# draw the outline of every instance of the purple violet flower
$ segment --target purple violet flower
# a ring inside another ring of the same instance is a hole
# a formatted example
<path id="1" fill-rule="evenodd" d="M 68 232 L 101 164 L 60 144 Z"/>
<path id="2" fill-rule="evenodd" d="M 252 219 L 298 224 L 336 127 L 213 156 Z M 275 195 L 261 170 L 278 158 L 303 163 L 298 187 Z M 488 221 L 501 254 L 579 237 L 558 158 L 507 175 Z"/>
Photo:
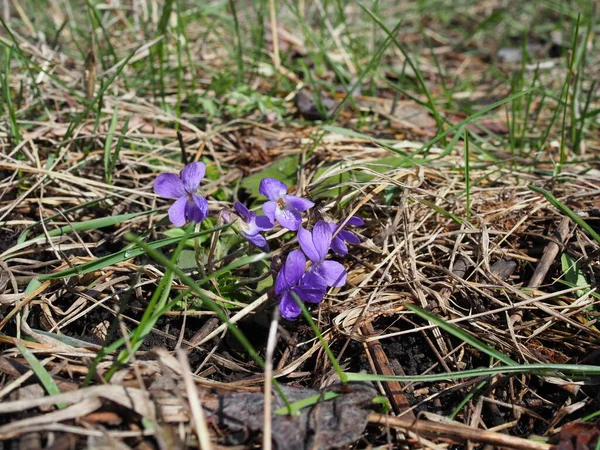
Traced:
<path id="1" fill-rule="evenodd" d="M 331 249 L 340 256 L 345 256 L 348 252 L 348 248 L 345 242 L 349 242 L 353 244 L 360 244 L 360 239 L 353 233 L 344 229 L 341 229 L 331 242 Z M 351 216 L 344 226 L 364 226 L 364 221 L 357 216 Z M 328 223 L 329 227 L 334 235 L 340 224 Z M 340 223 L 344 223 L 343 219 Z"/>
<path id="2" fill-rule="evenodd" d="M 239 202 L 235 202 L 234 207 L 236 213 L 232 219 L 229 213 L 225 214 L 224 217 L 228 222 L 235 222 L 240 234 L 253 245 L 266 252 L 269 252 L 269 247 L 265 237 L 259 233 L 270 230 L 275 226 L 267 216 L 258 216 L 253 212 L 247 209 L 246 206 Z"/>
<path id="3" fill-rule="evenodd" d="M 293 320 L 301 314 L 301 310 L 294 298 L 292 293 L 295 293 L 302 301 L 312 303 L 318 303 L 322 301 L 325 295 L 326 287 L 324 283 L 317 283 L 311 284 L 307 282 L 305 270 L 306 262 L 306 258 L 304 254 L 301 250 L 292 250 L 288 255 L 285 263 L 279 272 L 276 279 L 275 286 L 275 293 L 279 298 L 279 307 L 282 317 L 288 320 Z"/>
<path id="4" fill-rule="evenodd" d="M 287 194 L 287 186 L 279 180 L 272 178 L 265 178 L 260 181 L 259 192 L 270 200 L 263 204 L 262 208 L 266 216 L 274 222 L 275 220 L 283 227 L 293 231 L 297 230 L 301 222 L 301 217 L 300 212 L 304 212 L 314 206 L 314 203 L 303 198 Z"/>
<path id="5" fill-rule="evenodd" d="M 332 243 L 332 232 L 328 223 L 321 220 L 314 225 L 312 233 L 301 226 L 298 231 L 298 238 L 301 248 L 304 253 L 311 261 L 312 265 L 306 275 L 307 284 L 324 284 L 327 286 L 340 287 L 345 284 L 347 272 L 342 264 L 336 261 L 329 260 L 325 260 Z"/>
<path id="6" fill-rule="evenodd" d="M 194 162 L 185 166 L 179 176 L 172 174 L 160 174 L 156 179 L 154 185 L 154 190 L 157 195 L 167 198 L 177 199 L 168 211 L 170 221 L 176 226 L 182 226 L 186 223 L 186 219 L 191 222 L 198 223 L 205 219 L 208 214 L 208 203 L 206 199 L 196 194 L 199 185 L 205 174 L 206 167 L 204 163 L 200 162 Z"/>

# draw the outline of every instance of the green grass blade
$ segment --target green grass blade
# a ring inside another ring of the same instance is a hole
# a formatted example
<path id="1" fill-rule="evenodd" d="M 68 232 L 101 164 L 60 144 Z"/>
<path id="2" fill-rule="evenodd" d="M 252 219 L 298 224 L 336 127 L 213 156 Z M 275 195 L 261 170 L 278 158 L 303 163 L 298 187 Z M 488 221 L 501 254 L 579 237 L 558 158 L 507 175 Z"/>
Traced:
<path id="1" fill-rule="evenodd" d="M 468 344 L 496 359 L 503 362 L 508 365 L 515 365 L 518 363 L 506 356 L 459 328 L 453 325 L 415 305 L 407 303 L 406 302 L 405 307 L 422 318 L 436 325 L 440 328 Z"/>
<path id="2" fill-rule="evenodd" d="M 347 380 L 345 374 L 336 358 L 323 336 L 319 329 L 312 318 L 305 305 L 303 301 L 299 298 L 295 292 L 291 291 L 293 297 L 299 307 L 301 308 L 302 314 L 309 324 L 311 328 L 319 340 L 331 362 L 340 379 L 343 384 L 347 384 Z"/>
<path id="3" fill-rule="evenodd" d="M 57 395 L 61 393 L 53 378 L 30 350 L 16 339 L 13 340 L 14 344 L 23 356 L 36 376 L 39 380 L 49 395 Z M 61 403 L 56 406 L 61 409 L 66 407 L 66 404 Z"/>
<path id="4" fill-rule="evenodd" d="M 568 207 L 561 202 L 551 193 L 545 189 L 530 185 L 529 189 L 544 196 L 550 203 L 570 218 L 582 228 L 590 234 L 596 242 L 600 243 L 600 235 L 584 220 Z"/>
<path id="5" fill-rule="evenodd" d="M 83 222 L 77 222 L 49 231 L 47 236 L 54 237 L 59 236 L 73 232 L 80 232 L 103 228 L 115 225 L 129 220 L 138 217 L 153 214 L 161 210 L 151 210 L 140 212 L 123 214 L 93 219 Z M 46 237 L 46 234 L 42 234 L 33 239 L 43 238 Z"/>
<path id="6" fill-rule="evenodd" d="M 6 46 L 5 64 L 4 79 L 2 84 L 3 86 L 2 90 L 4 101 L 8 110 L 9 120 L 11 133 L 14 140 L 15 147 L 21 140 L 21 136 L 14 107 L 11 96 L 10 84 L 11 68 L 11 64 L 13 49 Z"/>
<path id="7" fill-rule="evenodd" d="M 359 6 L 370 16 L 392 41 L 398 49 L 403 55 L 406 61 L 410 66 L 414 73 L 428 101 L 428 108 L 433 115 L 439 130 L 441 130 L 443 126 L 444 120 L 439 113 L 432 95 L 427 86 L 421 72 L 412 60 L 411 56 L 406 51 L 402 45 L 397 40 L 395 31 L 390 31 L 385 25 L 382 20 L 361 2 L 358 2 Z"/>
<path id="8" fill-rule="evenodd" d="M 117 124 L 118 124 L 118 107 L 114 107 L 113 113 L 111 121 L 108 132 L 106 138 L 104 148 L 104 160 L 105 180 L 107 184 L 111 184 L 112 178 L 112 166 L 111 149 Z"/>
<path id="9" fill-rule="evenodd" d="M 446 372 L 438 374 L 424 375 L 391 376 L 370 374 L 352 373 L 346 372 L 346 376 L 349 382 L 358 382 L 363 381 L 370 382 L 387 381 L 410 382 L 426 382 L 456 379 L 462 379 L 500 374 L 509 375 L 526 373 L 542 376 L 563 376 L 576 377 L 586 379 L 600 375 L 600 366 L 573 364 L 526 364 L 522 365 L 503 366 L 487 368 L 483 368 L 453 372 Z"/>
<path id="10" fill-rule="evenodd" d="M 122 262 L 145 253 L 142 248 L 131 245 L 122 250 L 90 262 L 79 265 L 59 272 L 44 275 L 38 277 L 39 281 L 49 280 L 63 278 L 68 278 L 73 276 L 82 275 Z M 144 244 L 155 250 L 170 245 L 177 244 L 182 237 L 174 237 L 156 241 L 150 244 Z M 221 229 L 227 228 L 229 225 L 222 226 L 192 234 L 190 238 L 206 235 Z"/>
<path id="11" fill-rule="evenodd" d="M 145 337 L 149 334 L 152 328 L 160 316 L 154 316 L 156 319 L 153 321 L 153 314 L 157 308 L 164 305 L 168 297 L 174 276 L 172 269 L 167 268 L 145 309 L 141 319 L 130 340 L 131 350 L 133 352 L 137 351 L 143 342 Z M 129 361 L 132 356 L 127 346 L 119 355 L 111 368 L 110 368 L 105 377 L 108 382 L 121 366 Z M 185 233 L 180 240 L 171 258 L 171 262 L 175 267 L 183 249 L 193 230 L 193 226 L 189 225 L 186 230 Z"/>
<path id="12" fill-rule="evenodd" d="M 279 415 L 284 415 L 289 414 L 294 415 L 298 415 L 301 409 L 311 406 L 315 405 L 322 402 L 331 400 L 338 397 L 342 395 L 342 394 L 333 391 L 329 391 L 322 394 L 317 394 L 292 403 L 290 405 L 290 411 L 287 406 L 280 408 L 274 411 L 274 414 Z"/>

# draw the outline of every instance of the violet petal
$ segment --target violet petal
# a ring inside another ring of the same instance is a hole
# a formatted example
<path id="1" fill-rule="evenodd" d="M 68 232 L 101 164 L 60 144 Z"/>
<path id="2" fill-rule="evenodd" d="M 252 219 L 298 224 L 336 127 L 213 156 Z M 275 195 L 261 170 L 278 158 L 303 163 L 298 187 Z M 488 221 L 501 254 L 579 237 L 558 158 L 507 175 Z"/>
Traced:
<path id="1" fill-rule="evenodd" d="M 331 244 L 331 248 L 337 255 L 342 256 L 342 257 L 347 255 L 348 253 L 348 248 L 343 239 L 342 239 L 338 236 L 337 236 L 332 240 Z"/>
<path id="2" fill-rule="evenodd" d="M 290 292 L 284 293 L 279 302 L 279 307 L 282 317 L 288 320 L 292 320 L 296 318 L 301 314 L 301 310 Z"/>
<path id="3" fill-rule="evenodd" d="M 314 206 L 314 202 L 308 200 L 301 197 L 290 195 L 285 195 L 284 198 L 285 203 L 295 209 L 302 212 L 306 211 Z"/>
<path id="4" fill-rule="evenodd" d="M 320 263 L 317 269 L 317 273 L 324 279 L 328 286 L 341 287 L 345 285 L 346 281 L 346 271 L 343 265 L 336 261 L 327 260 Z"/>
<path id="5" fill-rule="evenodd" d="M 245 205 L 240 202 L 237 202 L 234 204 L 234 208 L 239 215 L 247 221 L 250 218 L 255 214 L 248 210 L 248 209 Z"/>
<path id="6" fill-rule="evenodd" d="M 353 233 L 349 231 L 345 230 L 341 230 L 336 237 L 338 237 L 343 240 L 354 244 L 360 244 L 361 242 L 359 238 Z"/>
<path id="7" fill-rule="evenodd" d="M 312 234 L 312 240 L 317 253 L 319 257 L 318 260 L 324 260 L 329 250 L 332 238 L 332 233 L 330 228 L 328 224 L 321 220 L 315 224 Z"/>
<path id="8" fill-rule="evenodd" d="M 262 209 L 266 216 L 273 222 L 275 221 L 275 215 L 278 208 L 277 202 L 275 201 L 267 201 L 262 205 Z"/>
<path id="9" fill-rule="evenodd" d="M 259 187 L 259 193 L 263 195 L 272 201 L 276 201 L 286 195 L 287 191 L 287 186 L 279 180 L 272 178 L 265 178 L 261 180 Z"/>
<path id="10" fill-rule="evenodd" d="M 304 227 L 300 226 L 297 235 L 300 246 L 302 250 L 311 261 L 316 262 L 320 260 L 319 254 L 314 245 L 313 241 L 313 237 L 311 233 L 307 230 Z"/>
<path id="11" fill-rule="evenodd" d="M 186 207 L 186 214 L 187 218 L 190 222 L 197 223 L 201 222 L 207 217 L 208 213 L 208 203 L 206 199 L 195 194 L 192 194 L 192 201 L 187 200 Z"/>
<path id="12" fill-rule="evenodd" d="M 321 288 L 316 286 L 309 286 L 301 284 L 293 288 L 293 290 L 304 302 L 315 303 L 320 303 L 323 299 L 326 291 L 325 288 Z"/>
<path id="13" fill-rule="evenodd" d="M 356 216 L 351 216 L 346 223 L 346 227 L 347 225 L 354 226 L 364 226 L 364 221 L 358 217 Z M 340 222 L 343 223 L 344 221 Z"/>
<path id="14" fill-rule="evenodd" d="M 173 174 L 159 174 L 154 183 L 154 189 L 155 193 L 161 197 L 177 199 L 185 195 L 186 194 L 183 182 L 177 175 Z"/>
<path id="15" fill-rule="evenodd" d="M 292 250 L 288 255 L 284 266 L 282 269 L 286 278 L 288 285 L 291 286 L 295 285 L 301 278 L 304 274 L 306 263 L 306 258 L 304 254 L 301 250 Z"/>
<path id="16" fill-rule="evenodd" d="M 286 209 L 277 207 L 275 211 L 275 218 L 279 224 L 283 227 L 293 231 L 297 230 L 302 220 L 300 214 L 295 210 Z M 266 202 L 263 206 L 263 211 L 266 204 Z M 267 212 L 264 213 L 268 216 Z"/>
<path id="17" fill-rule="evenodd" d="M 255 222 L 258 229 L 262 231 L 267 231 L 273 229 L 274 225 L 270 219 L 268 217 L 264 216 L 256 216 Z"/>
<path id="18" fill-rule="evenodd" d="M 186 196 L 182 196 L 172 204 L 168 211 L 169 218 L 172 224 L 178 227 L 185 225 L 186 221 L 186 205 L 188 200 Z"/>
<path id="19" fill-rule="evenodd" d="M 204 177 L 206 169 L 205 163 L 199 162 L 194 162 L 185 166 L 181 172 L 181 179 L 185 188 L 186 192 L 191 193 L 195 193 L 199 186 L 201 181 Z"/>
<path id="20" fill-rule="evenodd" d="M 266 252 L 270 251 L 269 250 L 269 247 L 265 237 L 260 234 L 248 235 L 242 232 L 242 236 L 246 238 L 249 242 L 258 248 Z"/>
<path id="21" fill-rule="evenodd" d="M 313 271 L 310 271 L 305 274 L 300 283 L 301 284 L 307 286 L 311 286 L 318 289 L 325 291 L 328 286 L 325 280 L 317 273 Z"/>

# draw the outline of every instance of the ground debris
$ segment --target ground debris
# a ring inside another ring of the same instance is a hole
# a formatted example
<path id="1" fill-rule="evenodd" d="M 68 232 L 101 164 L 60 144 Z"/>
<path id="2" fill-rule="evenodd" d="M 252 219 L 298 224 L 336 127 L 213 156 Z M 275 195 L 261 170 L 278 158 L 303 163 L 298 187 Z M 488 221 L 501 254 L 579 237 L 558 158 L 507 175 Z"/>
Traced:
<path id="1" fill-rule="evenodd" d="M 568 423 L 562 426 L 560 431 L 550 442 L 555 444 L 557 450 L 585 450 L 597 448 L 598 442 L 600 435 L 600 421 L 596 421 L 595 423 L 586 423 L 577 421 Z"/>
<path id="2" fill-rule="evenodd" d="M 279 449 L 298 450 L 307 449 L 322 450 L 336 448 L 356 442 L 361 436 L 367 424 L 369 415 L 372 411 L 373 399 L 377 394 L 374 388 L 367 384 L 351 384 L 351 391 L 331 400 L 303 408 L 298 416 L 284 415 L 273 415 L 272 428 L 272 439 Z M 228 430 L 225 445 L 237 445 L 247 442 L 251 434 L 262 431 L 263 419 L 264 398 L 262 393 L 244 393 L 220 396 L 218 405 L 207 414 L 209 420 Z M 318 390 L 281 386 L 290 403 L 324 393 Z M 273 399 L 275 410 L 285 405 L 277 394 Z M 339 385 L 330 387 L 329 391 L 335 391 L 342 387 Z"/>

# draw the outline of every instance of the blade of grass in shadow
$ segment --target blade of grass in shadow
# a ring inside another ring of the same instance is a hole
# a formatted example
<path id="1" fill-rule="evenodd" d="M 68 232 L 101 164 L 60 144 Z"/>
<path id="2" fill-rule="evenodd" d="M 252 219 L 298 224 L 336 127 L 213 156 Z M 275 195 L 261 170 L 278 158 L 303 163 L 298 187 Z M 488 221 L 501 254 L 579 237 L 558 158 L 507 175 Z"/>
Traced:
<path id="1" fill-rule="evenodd" d="M 160 83 L 160 91 L 163 107 L 167 107 L 166 98 L 165 73 L 164 60 L 165 38 L 173 6 L 173 0 L 166 0 L 163 4 L 162 12 L 157 26 L 156 37 L 162 37 L 155 48 L 154 54 L 158 59 L 159 66 L 158 75 Z"/>
<path id="2" fill-rule="evenodd" d="M 532 185 L 528 185 L 529 189 L 544 196 L 550 203 L 558 209 L 565 214 L 586 231 L 589 233 L 596 242 L 600 243 L 600 235 L 584 220 L 568 207 L 558 200 L 553 194 L 546 190 Z"/>
<path id="3" fill-rule="evenodd" d="M 237 72 L 236 79 L 238 86 L 244 79 L 245 70 L 244 72 L 243 49 L 242 38 L 241 34 L 239 21 L 236 7 L 235 0 L 229 0 L 229 5 L 231 9 L 231 12 L 234 23 L 234 30 L 236 38 L 236 49 L 235 58 L 237 65 Z"/>
<path id="4" fill-rule="evenodd" d="M 123 60 L 118 63 L 118 67 L 114 71 L 110 78 L 101 84 L 101 87 L 95 97 L 89 102 L 87 104 L 83 111 L 70 123 L 62 142 L 67 142 L 71 138 L 74 131 L 87 116 L 90 111 L 94 108 L 114 81 L 121 73 L 127 65 L 130 60 L 134 57 L 142 46 L 140 46 L 128 54 Z M 155 40 L 152 44 L 159 42 L 159 40 Z M 144 44 L 143 47 L 148 47 L 149 44 Z"/>
<path id="5" fill-rule="evenodd" d="M 104 39 L 102 39 L 103 43 L 107 48 L 112 58 L 112 63 L 113 65 L 117 63 L 118 59 L 115 49 L 110 39 L 111 37 L 111 33 L 107 31 L 98 12 L 96 5 L 92 4 L 90 0 L 86 0 L 87 9 L 89 21 L 91 22 L 91 26 L 94 31 L 101 29 Z M 99 61 L 103 66 L 103 70 L 106 70 L 105 58 L 100 57 Z M 122 79 L 125 91 L 127 88 L 127 78 Z"/>
<path id="6" fill-rule="evenodd" d="M 112 180 L 112 172 L 111 168 L 112 166 L 111 149 L 116 129 L 118 122 L 118 107 L 115 106 L 107 134 L 106 135 L 104 149 L 104 162 L 105 180 L 107 184 L 111 184 Z"/>
<path id="7" fill-rule="evenodd" d="M 478 383 L 478 384 L 474 389 L 470 390 L 454 409 L 450 415 L 449 414 L 449 419 L 453 420 L 466 404 L 477 395 L 489 384 L 490 376 L 486 379 Z"/>
<path id="8" fill-rule="evenodd" d="M 432 209 L 438 213 L 448 218 L 461 225 L 465 222 L 457 216 L 448 211 L 441 207 L 427 200 L 419 198 L 414 199 L 423 205 Z"/>
<path id="9" fill-rule="evenodd" d="M 342 383 L 346 385 L 347 381 L 345 374 L 327 343 L 324 338 L 317 326 L 313 320 L 304 303 L 297 295 L 293 290 L 291 293 L 298 306 L 301 308 L 302 314 L 309 324 L 315 335 L 319 340 L 330 360 Z"/>
<path id="10" fill-rule="evenodd" d="M 12 101 L 10 85 L 11 67 L 10 68 L 13 53 L 13 49 L 9 47 L 5 47 L 5 63 L 4 80 L 0 80 L 3 86 L 2 91 L 4 102 L 8 110 L 8 114 L 11 133 L 14 140 L 13 145 L 16 146 L 21 140 L 21 136 L 18 125 L 17 120 L 16 112 Z"/>
<path id="11" fill-rule="evenodd" d="M 356 79 L 348 89 L 346 94 L 340 103 L 336 107 L 332 114 L 329 115 L 326 124 L 333 124 L 339 115 L 344 109 L 347 103 L 352 101 L 353 92 L 361 85 L 364 78 L 379 64 L 381 56 L 391 43 L 391 38 L 388 36 L 374 54 L 362 71 L 358 75 Z M 298 15 L 298 11 L 294 9 L 293 5 L 289 5 L 292 9 L 296 11 L 299 26 L 302 26 L 306 37 L 312 41 L 320 50 L 324 54 L 327 52 L 322 43 L 316 40 L 308 28 L 304 19 Z M 326 126 L 323 130 L 319 131 L 306 153 L 309 157 L 317 147 L 325 135 Z M 392 31 L 393 35 L 397 32 L 401 25 L 400 21 Z"/>
<path id="12" fill-rule="evenodd" d="M 305 398 L 290 404 L 290 412 L 286 406 L 273 411 L 275 415 L 285 415 L 287 414 L 296 415 L 300 414 L 300 410 L 309 406 L 312 406 L 322 402 L 331 400 L 338 397 L 342 395 L 342 394 L 333 391 L 329 391 L 322 394 L 319 394 Z"/>
<path id="13" fill-rule="evenodd" d="M 579 39 L 579 34 L 581 15 L 578 13 L 575 32 L 573 37 L 573 41 L 569 58 L 568 68 L 565 81 L 561 95 L 561 99 L 564 104 L 563 114 L 561 128 L 560 151 L 560 157 L 558 162 L 555 166 L 554 173 L 555 177 L 560 174 L 567 160 L 567 149 L 566 145 L 567 137 L 567 118 L 569 111 L 569 94 L 572 86 L 573 87 L 573 92 L 571 96 L 573 102 L 577 101 L 576 96 L 576 87 L 572 85 L 572 80 L 574 75 L 573 71 L 577 52 L 577 43 Z M 575 106 L 572 102 L 571 109 L 574 113 Z"/>
<path id="14" fill-rule="evenodd" d="M 256 262 L 268 258 L 268 254 L 261 253 L 257 255 L 253 255 L 241 258 L 226 266 L 195 282 L 193 286 L 181 291 L 173 300 L 165 304 L 161 308 L 160 303 L 155 309 L 147 308 L 146 311 L 150 310 L 152 314 L 150 320 L 140 322 L 139 326 L 140 330 L 135 330 L 130 333 L 129 339 L 133 340 L 136 333 L 144 335 L 150 332 L 155 323 L 167 312 L 171 310 L 179 304 L 186 296 L 211 280 L 215 279 L 228 272 L 230 272 L 242 266 Z M 120 338 L 110 344 L 103 347 L 96 358 L 93 367 L 105 356 L 117 350 L 125 344 L 124 338 Z M 175 239 L 184 241 L 183 236 L 179 236 Z M 196 235 L 193 233 L 189 235 L 188 239 L 192 238 Z M 209 301 L 214 303 L 210 298 Z M 91 374 L 87 376 L 90 378 Z"/>
<path id="15" fill-rule="evenodd" d="M 405 303 L 406 308 L 413 312 L 422 318 L 436 325 L 440 328 L 468 344 L 496 359 L 503 362 L 508 365 L 515 365 L 518 363 L 506 356 L 459 328 L 413 304 Z"/>
<path id="16" fill-rule="evenodd" d="M 30 59 L 19 47 L 19 42 L 14 35 L 11 28 L 8 27 L 2 17 L 0 17 L 0 23 L 4 29 L 12 42 L 12 46 L 3 39 L 0 39 L 0 45 L 2 45 L 9 49 L 12 48 L 22 61 L 23 62 L 31 80 L 31 87 L 35 92 L 35 96 L 40 100 L 44 98 L 40 87 L 36 81 L 36 77 L 31 69 L 30 65 L 41 72 L 42 72 L 75 97 L 79 98 L 83 98 L 77 91 L 76 89 L 70 88 L 61 80 L 53 74 L 54 68 L 52 68 L 48 71 Z M 51 114 L 45 109 L 48 115 Z"/>
<path id="17" fill-rule="evenodd" d="M 19 342 L 18 340 L 14 339 L 13 342 L 14 344 L 25 359 L 34 373 L 50 396 L 56 395 L 61 393 L 58 387 L 49 373 L 30 350 Z M 62 409 L 66 407 L 66 404 L 61 403 L 56 406 Z"/>
<path id="18" fill-rule="evenodd" d="M 470 164 L 469 143 L 469 133 L 465 133 L 465 138 L 464 167 L 465 182 L 466 194 L 466 218 L 467 222 L 470 222 L 471 216 L 471 192 Z"/>
<path id="19" fill-rule="evenodd" d="M 384 375 L 354 373 L 348 372 L 345 373 L 348 381 L 353 382 L 370 382 L 387 381 L 410 382 L 425 382 L 457 379 L 461 379 L 502 374 L 503 375 L 524 374 L 528 373 L 541 376 L 552 376 L 556 377 L 563 376 L 575 377 L 579 379 L 587 379 L 591 377 L 600 375 L 600 366 L 573 364 L 525 364 L 523 365 L 501 366 L 497 367 L 476 369 L 427 375 L 388 376 Z"/>

